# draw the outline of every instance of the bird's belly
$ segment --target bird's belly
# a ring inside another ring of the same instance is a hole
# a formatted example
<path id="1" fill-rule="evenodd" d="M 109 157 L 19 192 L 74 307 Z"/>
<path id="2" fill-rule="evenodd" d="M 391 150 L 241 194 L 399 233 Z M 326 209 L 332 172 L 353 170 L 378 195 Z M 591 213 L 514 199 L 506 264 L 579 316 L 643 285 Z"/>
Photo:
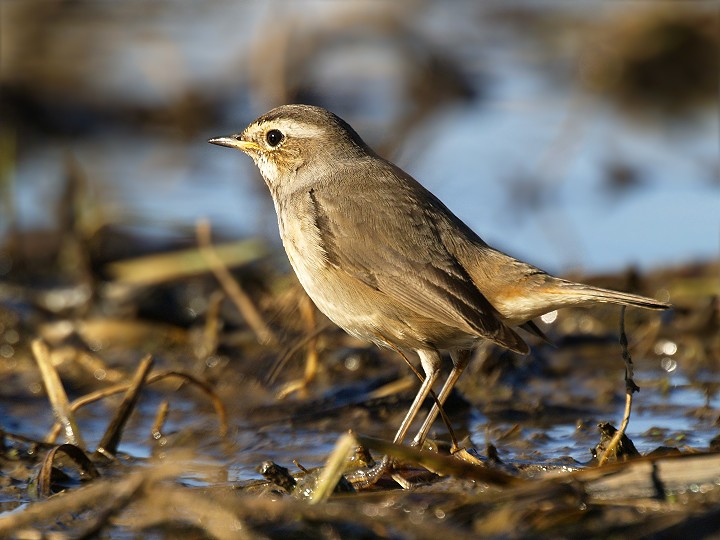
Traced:
<path id="1" fill-rule="evenodd" d="M 280 220 L 281 238 L 290 263 L 303 288 L 319 309 L 336 324 L 352 334 L 368 339 L 368 330 L 371 326 L 372 317 L 369 305 L 363 301 L 364 295 L 354 290 L 358 288 L 350 279 L 343 279 L 340 271 L 328 262 L 328 257 L 322 246 L 321 239 L 313 224 L 299 221 L 289 225 Z"/>
<path id="2" fill-rule="evenodd" d="M 360 339 L 383 345 L 391 344 L 400 348 L 414 349 L 431 347 L 442 349 L 469 348 L 475 344 L 478 337 L 428 318 L 419 314 L 396 301 L 381 291 L 374 288 L 329 262 L 327 256 L 319 242 L 314 241 L 311 235 L 300 234 L 299 227 L 292 231 L 282 231 L 281 237 L 292 267 L 305 291 L 319 309 L 333 322 L 350 334 Z"/>
<path id="3" fill-rule="evenodd" d="M 317 255 L 307 251 L 301 252 L 285 247 L 292 267 L 305 291 L 315 304 L 329 319 L 352 335 L 364 340 L 377 341 L 382 317 L 380 308 L 387 300 L 381 299 L 379 294 L 365 285 L 326 263 L 316 264 L 322 261 Z"/>

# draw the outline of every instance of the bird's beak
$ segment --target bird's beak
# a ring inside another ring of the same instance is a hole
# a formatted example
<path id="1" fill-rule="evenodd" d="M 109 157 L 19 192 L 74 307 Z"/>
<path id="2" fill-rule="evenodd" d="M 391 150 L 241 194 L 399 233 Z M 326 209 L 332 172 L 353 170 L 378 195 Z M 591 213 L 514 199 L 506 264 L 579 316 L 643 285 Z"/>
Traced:
<path id="1" fill-rule="evenodd" d="M 260 147 L 254 142 L 242 140 L 239 135 L 234 135 L 230 136 L 226 136 L 209 139 L 208 142 L 212 144 L 238 149 L 244 152 L 260 150 Z"/>

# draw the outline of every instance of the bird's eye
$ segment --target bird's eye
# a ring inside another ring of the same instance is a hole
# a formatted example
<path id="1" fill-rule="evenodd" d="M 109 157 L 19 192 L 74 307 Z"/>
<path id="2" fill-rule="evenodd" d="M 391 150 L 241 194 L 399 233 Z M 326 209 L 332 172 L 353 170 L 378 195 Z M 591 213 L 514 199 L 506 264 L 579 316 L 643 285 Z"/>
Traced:
<path id="1" fill-rule="evenodd" d="M 266 140 L 269 146 L 274 147 L 278 145 L 282 141 L 284 137 L 281 131 L 276 129 L 272 129 L 266 133 Z"/>

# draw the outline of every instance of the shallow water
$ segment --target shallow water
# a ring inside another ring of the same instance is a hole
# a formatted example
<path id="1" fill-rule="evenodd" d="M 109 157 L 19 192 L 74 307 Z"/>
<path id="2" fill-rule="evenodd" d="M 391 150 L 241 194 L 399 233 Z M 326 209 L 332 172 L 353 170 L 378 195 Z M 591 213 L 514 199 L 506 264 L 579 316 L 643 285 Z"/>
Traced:
<path id="1" fill-rule="evenodd" d="M 610 92 L 589 92 L 582 82 L 587 64 L 614 39 L 629 4 L 594 9 L 516 1 L 513 6 L 427 3 L 420 9 L 378 3 L 367 13 L 355 3 L 208 3 L 200 13 L 190 1 L 150 8 L 144 1 L 128 4 L 83 4 L 79 10 L 26 12 L 25 27 L 8 25 L 27 3 L 16 2 L 0 16 L 5 60 L 18 42 L 27 44 L 27 65 L 1 61 L 3 82 L 30 79 L 48 112 L 43 120 L 24 117 L 1 136 L 18 142 L 7 206 L 0 215 L 0 236 L 9 232 L 13 213 L 20 230 L 55 229 L 68 156 L 74 158 L 87 185 L 78 189 L 83 200 L 75 216 L 88 231 L 105 224 L 129 229 L 133 256 L 150 240 L 169 250 L 178 238 L 190 239 L 196 219 L 210 217 L 217 236 L 270 238 L 272 255 L 236 272 L 268 323 L 281 335 L 279 347 L 261 346 L 229 301 L 218 310 L 217 346 L 211 357 L 198 353 L 198 335 L 207 329 L 209 297 L 219 287 L 213 278 L 170 277 L 166 282 L 114 297 L 101 249 L 92 298 L 86 305 L 49 310 L 38 293 L 82 280 L 65 268 L 49 268 L 41 252 L 37 266 L 55 276 L 16 275 L 0 248 L 0 272 L 12 278 L 0 284 L 0 429 L 40 441 L 52 426 L 53 414 L 29 348 L 30 340 L 43 335 L 56 348 L 87 349 L 128 378 L 145 352 L 153 353 L 159 367 L 185 370 L 208 382 L 227 409 L 229 432 L 223 439 L 207 396 L 188 385 L 166 384 L 146 388 L 122 436 L 117 462 L 100 464 L 101 476 L 123 484 L 133 472 L 176 461 L 183 466 L 166 485 L 186 487 L 217 506 L 238 500 L 238 514 L 269 536 L 379 537 L 437 537 L 435 529 L 412 529 L 412 524 L 443 525 L 442 533 L 473 536 L 488 532 L 457 508 L 475 517 L 487 485 L 453 476 L 402 493 L 395 485 L 357 496 L 362 502 L 349 530 L 338 524 L 338 507 L 327 505 L 318 519 L 263 480 L 257 468 L 268 459 L 297 472 L 324 465 L 340 437 L 351 427 L 357 434 L 390 441 L 418 386 L 416 381 L 390 397 L 374 398 L 373 391 L 410 373 L 396 354 L 366 346 L 330 329 L 320 334 L 320 370 L 304 393 L 277 400 L 281 385 L 303 375 L 303 348 L 271 384 L 264 382 L 270 366 L 308 332 L 297 295 L 289 294 L 273 211 L 266 189 L 248 157 L 206 144 L 207 138 L 237 130 L 283 97 L 324 104 L 348 120 L 370 142 L 423 182 L 489 243 L 554 272 L 581 271 L 578 276 L 612 271 L 599 285 L 640 290 L 676 305 L 668 314 L 628 312 L 627 326 L 639 387 L 627 433 L 642 455 L 667 445 L 687 454 L 709 448 L 718 431 L 720 376 L 717 288 L 720 193 L 716 97 L 679 112 L 629 107 Z M 527 359 L 493 350 L 471 364 L 447 410 L 461 445 L 484 454 L 491 444 L 512 474 L 586 466 L 599 439 L 598 422 L 620 423 L 624 405 L 623 364 L 617 340 L 617 309 L 567 310 L 543 326 L 558 348 L 536 343 Z M 30 484 L 46 451 L 9 438 L 0 447 L 0 519 L 34 501 Z M 90 451 L 97 445 L 120 401 L 116 396 L 83 409 L 77 418 Z M 106 385 L 71 355 L 56 366 L 71 399 Z M 413 71 L 431 56 L 458 71 L 467 88 L 450 97 L 442 90 L 450 75 L 412 79 Z M 102 333 L 52 341 L 45 324 L 70 324 L 95 318 L 111 327 Z M 42 29 L 42 13 L 52 21 L 50 39 L 40 55 L 16 28 Z M 126 523 L 143 513 L 132 506 L 102 533 L 118 539 L 138 532 Z M 605 525 L 584 536 L 623 535 L 607 507 L 592 509 Z M 174 526 L 140 526 L 141 533 L 160 538 L 198 531 L 170 520 Z M 525 529 L 527 536 L 577 536 L 591 529 L 579 524 L 575 530 Z M 168 399 L 170 412 L 157 439 L 150 431 L 161 400 Z M 536 512 L 512 509 L 525 525 L 554 514 L 541 504 Z M 430 433 L 434 444 L 444 449 L 450 440 L 440 420 Z M 416 105 L 425 115 L 409 128 L 403 128 L 403 114 Z M 67 531 L 82 531 L 84 514 L 69 511 Z M 139 324 L 138 336 L 114 325 L 114 318 Z M 569 510 L 570 523 L 588 509 L 583 499 Z M 395 512 L 399 525 L 364 520 Z M 314 520 L 330 529 L 302 529 Z M 121 241 L 109 235 L 107 253 Z"/>

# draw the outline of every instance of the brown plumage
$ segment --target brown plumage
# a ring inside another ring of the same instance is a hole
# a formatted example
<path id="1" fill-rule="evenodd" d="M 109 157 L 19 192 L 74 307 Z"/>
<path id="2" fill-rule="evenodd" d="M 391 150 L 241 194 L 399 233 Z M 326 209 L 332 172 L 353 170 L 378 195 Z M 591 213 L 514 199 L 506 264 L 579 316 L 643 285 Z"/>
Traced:
<path id="1" fill-rule="evenodd" d="M 669 305 L 646 297 L 593 287 L 557 278 L 492 248 L 460 220 L 443 203 L 400 168 L 376 155 L 347 123 L 322 108 L 303 105 L 288 105 L 276 108 L 256 120 L 240 134 L 213 139 L 209 142 L 242 150 L 254 160 L 268 185 L 276 208 L 281 237 L 292 266 L 305 290 L 322 312 L 351 335 L 383 345 L 418 352 L 426 377 L 394 440 L 401 442 L 440 371 L 440 351 L 450 351 L 454 368 L 437 398 L 442 404 L 467 364 L 472 347 L 483 338 L 517 352 L 528 353 L 528 346 L 516 331 L 518 327 L 541 334 L 531 319 L 559 308 L 605 302 L 663 310 Z M 439 410 L 434 406 L 412 443 L 423 442 Z"/>

